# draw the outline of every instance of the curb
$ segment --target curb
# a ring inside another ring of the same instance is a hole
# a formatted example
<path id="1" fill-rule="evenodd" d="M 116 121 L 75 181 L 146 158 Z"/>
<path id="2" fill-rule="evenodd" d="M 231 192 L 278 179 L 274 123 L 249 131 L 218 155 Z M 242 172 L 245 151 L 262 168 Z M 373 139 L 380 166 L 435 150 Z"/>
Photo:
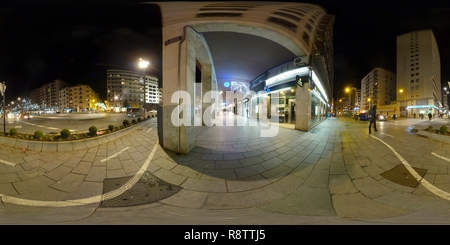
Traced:
<path id="1" fill-rule="evenodd" d="M 140 128 L 151 120 L 145 120 L 148 122 L 141 122 L 138 124 L 130 126 L 126 129 L 111 133 L 106 135 L 102 135 L 94 138 L 80 140 L 76 140 L 60 142 L 61 141 L 53 142 L 49 142 L 26 140 L 7 137 L 0 137 L 0 145 L 15 148 L 19 148 L 23 150 L 27 150 L 45 152 L 62 152 L 69 151 L 86 149 L 104 144 L 119 138 Z"/>
<path id="2" fill-rule="evenodd" d="M 418 129 L 419 130 L 415 133 L 418 135 L 419 135 L 430 138 L 431 139 L 435 140 L 439 142 L 445 143 L 449 143 L 450 145 L 450 136 L 443 135 L 429 132 L 425 130 Z"/>

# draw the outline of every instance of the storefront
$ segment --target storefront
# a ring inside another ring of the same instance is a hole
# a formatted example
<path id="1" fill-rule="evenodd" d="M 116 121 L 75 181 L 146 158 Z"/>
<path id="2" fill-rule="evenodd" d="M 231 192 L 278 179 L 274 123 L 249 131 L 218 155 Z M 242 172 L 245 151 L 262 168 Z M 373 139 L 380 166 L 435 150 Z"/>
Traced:
<path id="1" fill-rule="evenodd" d="M 275 110 L 268 110 L 268 116 L 278 116 L 279 123 L 290 124 L 294 124 L 296 129 L 308 131 L 309 130 L 327 118 L 327 114 L 330 108 L 326 94 L 319 80 L 310 67 L 303 67 L 289 71 L 266 80 L 265 87 L 268 94 L 268 105 L 276 105 L 277 109 L 275 111 L 276 115 L 271 114 Z"/>

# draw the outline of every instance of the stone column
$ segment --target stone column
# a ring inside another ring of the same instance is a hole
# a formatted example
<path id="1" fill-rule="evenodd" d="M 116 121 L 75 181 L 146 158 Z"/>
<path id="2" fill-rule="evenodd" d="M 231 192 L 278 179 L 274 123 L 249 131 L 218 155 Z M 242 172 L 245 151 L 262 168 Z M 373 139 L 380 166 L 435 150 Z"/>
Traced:
<path id="1" fill-rule="evenodd" d="M 303 87 L 297 86 L 296 91 L 296 114 L 295 129 L 301 130 L 304 131 L 308 131 L 311 127 L 311 93 L 309 89 L 309 84 L 311 83 L 305 83 Z"/>

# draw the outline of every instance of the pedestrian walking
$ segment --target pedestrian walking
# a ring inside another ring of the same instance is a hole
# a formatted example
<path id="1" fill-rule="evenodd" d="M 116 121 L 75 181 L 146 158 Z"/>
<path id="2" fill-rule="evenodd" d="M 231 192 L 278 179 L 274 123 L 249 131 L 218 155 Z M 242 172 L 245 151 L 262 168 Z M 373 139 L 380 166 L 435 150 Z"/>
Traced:
<path id="1" fill-rule="evenodd" d="M 369 134 L 371 134 L 371 131 L 372 123 L 375 131 L 376 132 L 377 132 L 376 123 L 376 110 L 377 106 L 375 104 L 369 111 Z"/>
<path id="2" fill-rule="evenodd" d="M 431 121 L 432 117 L 432 116 L 431 112 L 428 113 L 429 121 Z"/>
<path id="3" fill-rule="evenodd" d="M 414 113 L 414 118 L 416 118 L 416 113 Z"/>

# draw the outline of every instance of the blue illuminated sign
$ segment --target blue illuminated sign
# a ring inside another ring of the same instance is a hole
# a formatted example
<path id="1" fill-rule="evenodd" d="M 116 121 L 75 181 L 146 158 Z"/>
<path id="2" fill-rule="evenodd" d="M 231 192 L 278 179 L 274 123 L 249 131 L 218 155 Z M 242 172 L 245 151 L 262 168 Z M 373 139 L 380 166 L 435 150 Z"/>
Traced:
<path id="1" fill-rule="evenodd" d="M 224 82 L 224 86 L 227 87 L 231 86 L 230 85 L 230 82 Z"/>

